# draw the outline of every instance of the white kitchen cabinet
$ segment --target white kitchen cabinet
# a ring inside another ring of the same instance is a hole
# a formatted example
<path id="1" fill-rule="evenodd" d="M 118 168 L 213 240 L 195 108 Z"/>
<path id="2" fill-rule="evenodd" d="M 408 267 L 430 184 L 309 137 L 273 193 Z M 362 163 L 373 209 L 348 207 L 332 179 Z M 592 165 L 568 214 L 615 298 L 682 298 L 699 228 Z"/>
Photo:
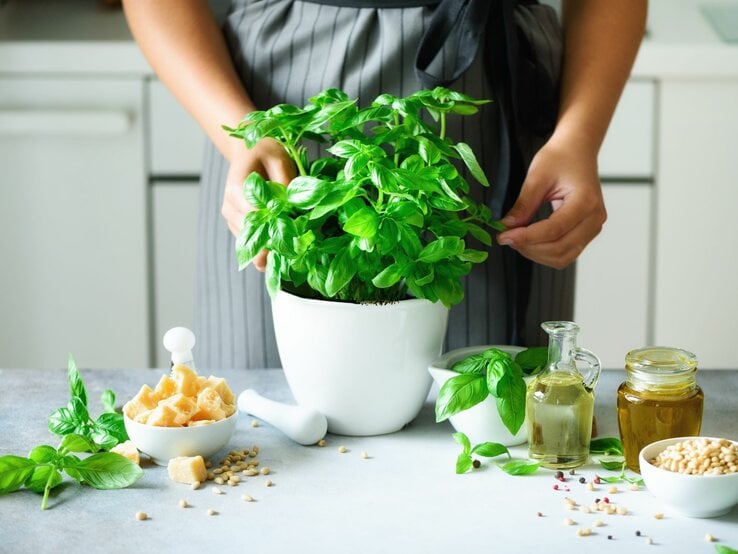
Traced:
<path id="1" fill-rule="evenodd" d="M 164 333 L 169 329 L 176 326 L 184 326 L 192 329 L 194 320 L 195 270 L 197 235 L 197 211 L 199 187 L 196 182 L 154 182 L 152 188 L 154 283 L 154 295 L 155 323 L 154 327 L 155 363 L 156 367 L 168 367 L 170 361 L 169 354 L 163 347 L 161 341 Z"/>
<path id="2" fill-rule="evenodd" d="M 738 368 L 738 352 L 732 330 L 738 309 L 736 278 L 738 274 L 738 167 L 736 160 L 738 117 L 738 81 L 667 81 L 662 85 L 661 98 L 658 194 L 656 218 L 656 247 L 654 321 L 655 342 L 685 348 L 695 353 L 704 368 Z"/>
<path id="3" fill-rule="evenodd" d="M 579 258 L 577 268 L 575 303 L 575 321 L 582 327 L 579 342 L 582 346 L 594 352 L 600 359 L 604 368 L 622 368 L 625 355 L 629 350 L 647 345 L 649 340 L 650 317 L 649 294 L 651 257 L 652 257 L 650 223 L 651 219 L 653 187 L 649 184 L 609 183 L 602 187 L 608 213 L 608 219 L 601 233 L 589 246 Z"/>
<path id="4" fill-rule="evenodd" d="M 0 275 L 0 367 L 65 367 L 68 353 L 72 353 L 83 367 L 147 367 L 148 345 L 145 183 L 142 112 L 143 81 L 132 78 L 16 78 L 0 77 L 0 161 L 2 188 L 0 207 L 0 258 L 4 266 Z"/>

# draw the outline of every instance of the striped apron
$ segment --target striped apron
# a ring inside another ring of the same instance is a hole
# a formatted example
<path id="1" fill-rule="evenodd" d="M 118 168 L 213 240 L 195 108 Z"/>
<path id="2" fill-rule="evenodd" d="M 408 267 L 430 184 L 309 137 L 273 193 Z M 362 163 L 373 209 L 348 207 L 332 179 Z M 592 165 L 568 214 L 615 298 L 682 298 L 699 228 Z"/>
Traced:
<path id="1" fill-rule="evenodd" d="M 416 49 L 433 15 L 434 7 L 423 6 L 395 8 L 349 7 L 294 0 L 235 0 L 224 23 L 224 31 L 234 64 L 253 101 L 260 110 L 284 102 L 302 105 L 311 96 L 327 87 L 338 87 L 365 106 L 381 93 L 407 95 L 421 88 L 414 72 Z M 250 266 L 240 273 L 237 269 L 234 240 L 220 214 L 228 164 L 212 144 L 207 144 L 201 181 L 195 324 L 198 339 L 197 362 L 201 369 L 280 367 L 275 338 L 269 297 L 264 285 L 263 275 Z M 504 269 L 508 257 L 494 244 L 485 263 L 478 264 L 465 280 L 465 300 L 450 311 L 446 345 L 447 349 L 480 344 L 510 344 L 511 338 L 505 303 L 511 287 L 511 272 Z M 574 268 L 559 271 L 535 265 L 524 333 L 518 340 L 529 345 L 546 343 L 538 327 L 542 320 L 572 319 Z M 453 140 L 466 142 L 475 150 L 487 175 L 496 175 L 498 143 L 498 117 L 494 109 L 483 108 L 476 116 L 450 118 L 447 133 Z M 476 98 L 493 98 L 480 55 L 451 87 Z M 447 65 L 452 67 L 454 53 L 448 48 L 433 62 L 431 69 L 443 75 Z M 473 197 L 490 205 L 492 191 L 470 181 Z"/>

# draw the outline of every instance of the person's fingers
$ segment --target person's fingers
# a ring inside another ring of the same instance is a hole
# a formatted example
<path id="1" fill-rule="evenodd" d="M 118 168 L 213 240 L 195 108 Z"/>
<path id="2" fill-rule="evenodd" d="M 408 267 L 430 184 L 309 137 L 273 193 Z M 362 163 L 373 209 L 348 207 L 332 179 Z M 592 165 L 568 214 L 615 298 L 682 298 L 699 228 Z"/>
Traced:
<path id="1" fill-rule="evenodd" d="M 544 201 L 550 187 L 550 184 L 543 175 L 538 175 L 531 169 L 522 186 L 520 193 L 515 203 L 500 221 L 509 228 L 514 228 L 526 225 L 534 218 L 539 208 Z"/>
<path id="2" fill-rule="evenodd" d="M 296 170 L 294 165 L 290 159 L 285 155 L 279 156 L 271 156 L 263 160 L 264 167 L 266 171 L 269 180 L 280 183 L 287 186 L 296 175 Z"/>
<path id="3" fill-rule="evenodd" d="M 266 265 L 267 254 L 268 254 L 267 250 L 262 250 L 253 258 L 252 262 L 254 266 L 258 271 L 263 272 L 265 271 Z"/>

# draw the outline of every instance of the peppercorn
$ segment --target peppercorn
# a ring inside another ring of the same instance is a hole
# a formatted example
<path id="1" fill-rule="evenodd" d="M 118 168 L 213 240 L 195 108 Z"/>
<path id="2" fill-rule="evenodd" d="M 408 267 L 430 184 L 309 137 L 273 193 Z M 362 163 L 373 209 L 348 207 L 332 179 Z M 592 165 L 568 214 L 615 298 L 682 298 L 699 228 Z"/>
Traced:
<path id="1" fill-rule="evenodd" d="M 481 466 L 481 462 L 477 459 L 474 459 L 472 463 L 473 467 L 476 469 L 480 467 Z"/>
<path id="2" fill-rule="evenodd" d="M 556 471 L 554 475 L 556 479 L 561 480 L 563 480 L 564 476 L 563 472 L 561 471 Z"/>
<path id="3" fill-rule="evenodd" d="M 586 481 L 585 477 L 580 477 L 579 480 L 579 482 L 583 484 L 583 483 L 587 482 Z"/>
<path id="4" fill-rule="evenodd" d="M 641 534 L 640 530 L 636 530 L 635 533 L 636 536 L 641 536 Z"/>

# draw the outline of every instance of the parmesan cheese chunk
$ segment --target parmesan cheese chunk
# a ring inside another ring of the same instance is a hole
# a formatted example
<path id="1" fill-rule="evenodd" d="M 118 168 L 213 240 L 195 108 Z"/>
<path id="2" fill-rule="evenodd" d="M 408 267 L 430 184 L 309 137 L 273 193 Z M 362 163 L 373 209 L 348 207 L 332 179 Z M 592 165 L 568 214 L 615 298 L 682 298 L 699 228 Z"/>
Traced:
<path id="1" fill-rule="evenodd" d="M 169 460 L 167 468 L 170 478 L 174 481 L 180 483 L 188 484 L 204 482 L 207 477 L 207 472 L 203 458 L 200 455 L 192 457 L 177 457 Z"/>
<path id="2" fill-rule="evenodd" d="M 138 450 L 132 441 L 128 440 L 113 447 L 110 451 L 118 454 L 125 457 L 135 464 L 140 465 L 140 456 Z"/>

